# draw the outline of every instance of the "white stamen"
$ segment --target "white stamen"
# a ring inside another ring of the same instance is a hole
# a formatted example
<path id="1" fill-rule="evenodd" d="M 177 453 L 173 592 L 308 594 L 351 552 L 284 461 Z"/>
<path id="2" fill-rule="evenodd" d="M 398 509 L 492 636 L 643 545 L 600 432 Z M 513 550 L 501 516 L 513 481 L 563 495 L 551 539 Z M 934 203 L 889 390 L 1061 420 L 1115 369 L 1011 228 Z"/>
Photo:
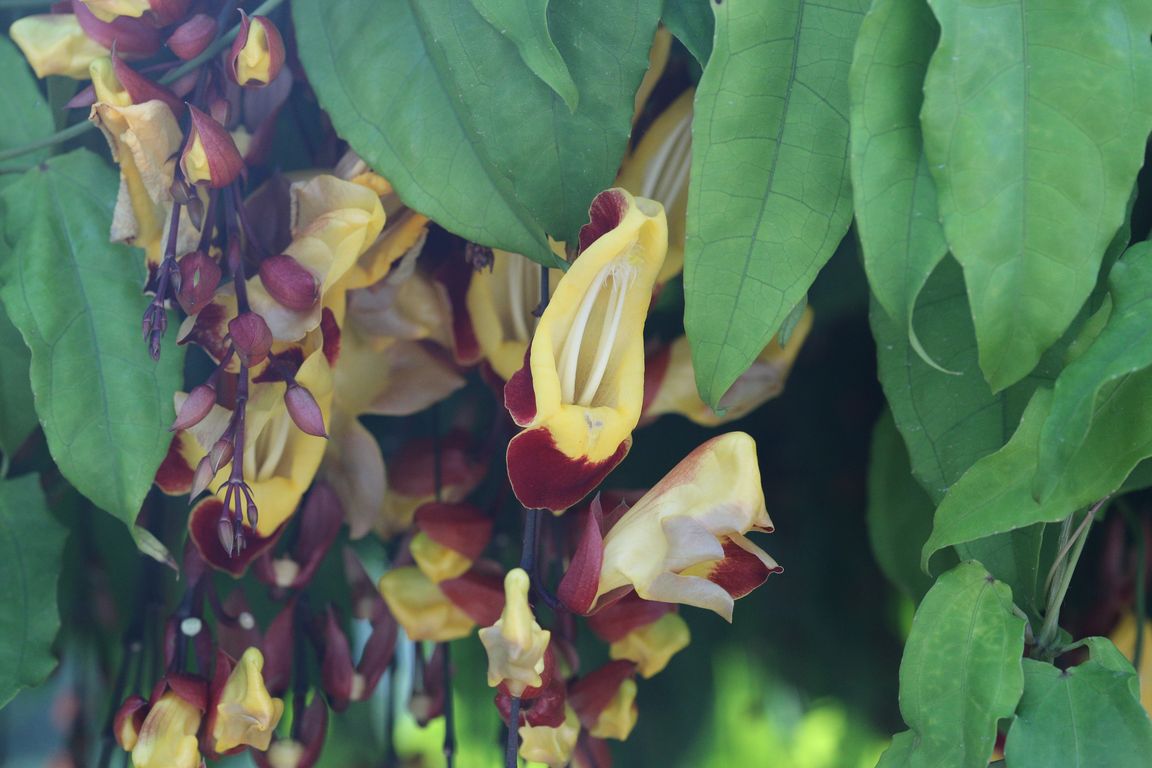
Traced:
<path id="1" fill-rule="evenodd" d="M 573 403 L 575 396 L 577 368 L 579 360 L 579 352 L 590 315 L 600 291 L 611 270 L 609 266 L 600 271 L 584 296 L 562 347 L 558 365 L 560 376 L 562 402 Z"/>
<path id="2" fill-rule="evenodd" d="M 647 167 L 642 186 L 641 196 L 657 200 L 667 205 L 671 203 L 671 198 L 663 195 L 676 191 L 674 187 L 670 189 L 668 185 L 666 166 L 670 165 L 677 170 L 674 177 L 678 178 L 681 172 L 687 173 L 688 160 L 690 156 L 691 124 L 691 113 L 679 121 L 666 141 L 662 143 Z"/>
<path id="3" fill-rule="evenodd" d="M 578 405 L 591 406 L 596 393 L 606 371 L 620 326 L 623 314 L 628 288 L 636 276 L 636 270 L 625 265 L 621 265 L 611 271 L 612 288 L 609 300 L 609 315 L 602 327 L 593 365 L 578 400 Z"/>

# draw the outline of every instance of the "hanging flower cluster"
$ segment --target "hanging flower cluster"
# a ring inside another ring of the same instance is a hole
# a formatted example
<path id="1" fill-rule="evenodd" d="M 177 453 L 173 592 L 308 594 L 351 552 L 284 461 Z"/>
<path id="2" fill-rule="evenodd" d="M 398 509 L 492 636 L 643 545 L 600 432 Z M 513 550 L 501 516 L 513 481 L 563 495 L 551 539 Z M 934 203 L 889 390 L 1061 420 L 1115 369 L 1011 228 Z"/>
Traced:
<path id="1" fill-rule="evenodd" d="M 372 697 L 402 642 L 418 649 L 409 709 L 420 723 L 451 712 L 449 642 L 476 635 L 488 653 L 488 680 L 508 729 L 510 755 L 550 765 L 609 765 L 606 739 L 626 739 L 637 721 L 638 679 L 657 675 L 691 639 L 678 605 L 706 608 L 731 621 L 734 603 L 781 569 L 749 534 L 771 532 L 753 438 L 728 431 L 698 446 L 647 492 L 599 491 L 644 433 L 636 429 L 672 412 L 711 427 L 744 415 L 780 392 L 812 321 L 807 312 L 784 345 L 774 340 L 713 413 L 696 394 L 687 341 L 645 331 L 655 300 L 683 266 L 692 94 L 684 93 L 654 120 L 624 162 L 615 185 L 592 200 L 577 242 L 553 244 L 566 269 L 544 269 L 522 255 L 464 242 L 404 205 L 392 186 L 349 151 L 332 167 L 278 175 L 267 169 L 276 120 L 293 84 L 291 55 L 271 18 L 235 12 L 235 3 L 176 0 L 73 0 L 62 12 L 24 18 L 11 33 L 39 75 L 57 74 L 91 81 L 70 106 L 88 109 L 120 169 L 121 186 L 109 237 L 141 248 L 147 268 L 143 337 L 154 359 L 170 341 L 199 350 L 185 391 L 175 392 L 171 447 L 155 479 L 163 494 L 188 497 L 185 596 L 168 621 L 164 672 L 147 699 L 131 695 L 115 716 L 114 735 L 136 767 L 200 765 L 201 760 L 252 748 L 260 765 L 305 768 L 319 760 L 330 712 Z M 277 609 L 258 621 L 240 588 L 220 595 L 212 571 L 256 579 Z M 574 639 L 585 630 L 607 645 L 609 663 L 582 669 Z M 340 596 L 314 588 L 323 569 L 346 588 Z M 657 61 L 637 100 L 641 109 L 661 69 Z M 170 313 L 184 315 L 176 333 L 166 337 Z M 360 555 L 375 551 L 379 562 L 367 569 Z"/>

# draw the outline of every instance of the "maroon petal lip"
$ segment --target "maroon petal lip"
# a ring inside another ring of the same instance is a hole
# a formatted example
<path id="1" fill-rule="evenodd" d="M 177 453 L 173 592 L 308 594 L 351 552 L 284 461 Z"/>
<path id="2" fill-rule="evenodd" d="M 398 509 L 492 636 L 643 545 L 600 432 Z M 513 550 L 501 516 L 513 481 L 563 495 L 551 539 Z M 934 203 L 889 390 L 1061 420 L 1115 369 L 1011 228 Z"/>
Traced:
<path id="1" fill-rule="evenodd" d="M 632 677 L 636 671 L 636 665 L 631 661 L 619 660 L 608 663 L 582 678 L 569 688 L 569 701 L 579 717 L 583 726 L 590 730 L 594 728 L 600 716 L 612 701 L 624 681 Z"/>
<path id="2" fill-rule="evenodd" d="M 518 426 L 527 426 L 535 419 L 537 412 L 537 407 L 530 364 L 530 354 L 531 346 L 525 352 L 523 366 L 508 380 L 504 387 L 504 398 L 505 406 L 513 420 Z"/>
<path id="3" fill-rule="evenodd" d="M 620 225 L 627 209 L 627 200 L 619 189 L 611 189 L 599 193 L 594 199 L 589 209 L 589 223 L 582 226 L 579 235 L 580 252 L 582 252 L 603 235 Z"/>
<path id="4" fill-rule="evenodd" d="M 745 596 L 765 582 L 770 574 L 783 572 L 782 567 L 769 568 L 755 555 L 745 550 L 728 538 L 723 542 L 724 558 L 717 562 L 708 576 L 709 580 L 722 587 L 735 599 Z"/>
<path id="5" fill-rule="evenodd" d="M 177 433 L 173 437 L 169 445 L 168 451 L 156 473 L 155 482 L 159 489 L 166 495 L 177 496 L 187 494 L 191 488 L 194 472 L 194 467 L 190 466 L 180 450 L 181 446 L 186 441 L 195 439 L 186 433 Z"/>
<path id="6" fill-rule="evenodd" d="M 214 568 L 236 577 L 241 576 L 252 562 L 275 543 L 284 529 L 283 525 L 269 537 L 261 537 L 254 529 L 245 529 L 245 547 L 237 556 L 230 556 L 221 545 L 217 528 L 223 505 L 218 498 L 212 497 L 199 502 L 190 514 L 188 524 L 190 537 L 205 561 Z"/>
<path id="7" fill-rule="evenodd" d="M 676 610 L 675 604 L 644 600 L 631 592 L 620 599 L 594 613 L 587 619 L 589 627 L 602 641 L 612 643 L 622 639 L 632 632 L 655 622 L 666 614 Z"/>
<path id="8" fill-rule="evenodd" d="M 155 54 L 161 47 L 163 40 L 160 30 L 139 18 L 119 17 L 110 22 L 104 22 L 97 18 L 82 0 L 71 0 L 71 10 L 86 35 L 97 43 L 110 50 L 115 49 L 118 54 L 127 58 L 146 58 Z"/>
<path id="9" fill-rule="evenodd" d="M 499 567 L 489 568 L 481 561 L 461 577 L 440 582 L 438 586 L 447 598 L 472 619 L 478 625 L 484 627 L 493 625 L 500 618 L 504 604 L 504 596 L 502 572 Z"/>
<path id="10" fill-rule="evenodd" d="M 603 462 L 592 462 L 582 458 L 574 459 L 566 455 L 558 449 L 550 432 L 541 426 L 523 431 L 510 441 L 507 450 L 507 462 L 509 479 L 517 499 L 527 508 L 547 509 L 560 512 L 573 506 L 598 486 L 613 469 L 626 457 L 631 445 L 631 437 L 621 442 L 615 452 Z"/>
<path id="11" fill-rule="evenodd" d="M 461 503 L 429 502 L 418 508 L 415 514 L 416 525 L 434 541 L 459 553 L 472 560 L 479 558 L 491 537 L 493 526 L 493 520 L 471 504 Z"/>

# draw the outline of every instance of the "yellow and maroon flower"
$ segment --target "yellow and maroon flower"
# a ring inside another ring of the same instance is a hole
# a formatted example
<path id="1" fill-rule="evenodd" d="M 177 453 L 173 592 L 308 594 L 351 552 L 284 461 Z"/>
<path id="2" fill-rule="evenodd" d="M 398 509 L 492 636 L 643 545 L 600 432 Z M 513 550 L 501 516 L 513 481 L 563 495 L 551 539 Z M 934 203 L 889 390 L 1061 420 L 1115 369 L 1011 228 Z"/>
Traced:
<path id="1" fill-rule="evenodd" d="M 721 398 L 718 412 L 711 409 L 698 395 L 688 339 L 682 335 L 647 359 L 645 370 L 645 403 L 641 423 L 647 423 L 662 415 L 672 413 L 679 414 L 702 426 L 712 427 L 742 418 L 782 393 L 794 363 L 812 326 L 811 308 L 805 310 L 786 345 L 781 345 L 775 337 Z"/>
<path id="2" fill-rule="evenodd" d="M 391 569 L 382 576 L 379 583 L 379 589 L 389 609 L 410 639 L 415 641 L 424 640 L 442 642 L 467 637 L 475 626 L 474 619 L 454 603 L 436 583 L 432 581 L 417 567 L 410 566 Z"/>
<path id="3" fill-rule="evenodd" d="M 213 752 L 218 755 L 228 754 L 249 746 L 259 750 L 267 750 L 284 710 L 283 701 L 270 695 L 265 685 L 263 674 L 264 658 L 259 649 L 250 646 L 243 654 L 238 662 L 234 662 L 221 652 L 217 656 L 217 664 L 206 731 Z"/>
<path id="4" fill-rule="evenodd" d="M 52 75 L 60 75 L 79 80 L 87 79 L 89 75 L 89 66 L 93 60 L 108 55 L 108 49 L 89 37 L 82 27 L 74 14 L 42 14 L 26 16 L 13 23 L 8 32 L 12 39 L 20 49 L 38 77 L 43 78 Z"/>
<path id="5" fill-rule="evenodd" d="M 479 631 L 479 637 L 487 652 L 489 661 L 488 684 L 493 687 L 503 685 L 512 696 L 520 696 L 527 688 L 543 686 L 542 674 L 545 669 L 545 655 L 552 633 L 542 629 L 536 621 L 528 602 L 529 576 L 523 569 L 516 568 L 509 571 L 504 580 L 505 602 L 501 617 L 494 624 Z"/>
<path id="6" fill-rule="evenodd" d="M 626 740 L 636 723 L 638 715 L 635 701 L 637 692 L 637 686 L 634 677 L 636 665 L 628 661 L 613 661 L 601 667 L 577 681 L 570 688 L 569 701 L 579 717 L 582 725 L 593 738 Z"/>
<path id="7" fill-rule="evenodd" d="M 183 675 L 170 675 L 157 685 L 147 711 L 131 748 L 132 765 L 136 768 L 197 768 L 202 764 L 197 737 L 207 704 L 207 690 L 203 680 Z"/>
<path id="8" fill-rule="evenodd" d="M 643 402 L 643 329 L 653 287 L 667 248 L 667 226 L 660 204 L 614 189 L 599 194 L 590 208 L 590 221 L 580 232 L 581 254 L 561 280 L 536 329 L 524 367 L 510 378 L 505 389 L 505 403 L 513 419 L 524 428 L 508 445 L 508 473 L 514 492 L 525 507 L 564 511 L 590 492 L 627 454 Z"/>

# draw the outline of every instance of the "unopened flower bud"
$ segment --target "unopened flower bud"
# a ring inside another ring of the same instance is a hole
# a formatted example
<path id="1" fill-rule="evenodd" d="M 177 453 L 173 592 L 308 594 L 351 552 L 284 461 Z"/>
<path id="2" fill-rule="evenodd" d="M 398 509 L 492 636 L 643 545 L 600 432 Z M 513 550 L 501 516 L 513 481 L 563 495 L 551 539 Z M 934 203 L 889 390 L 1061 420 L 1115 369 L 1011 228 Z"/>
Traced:
<path id="1" fill-rule="evenodd" d="M 223 466 L 227 465 L 232 459 L 234 452 L 234 443 L 230 440 L 222 437 L 214 444 L 207 457 L 209 460 L 212 472 L 215 473 Z"/>
<path id="2" fill-rule="evenodd" d="M 267 357 L 273 342 L 273 337 L 264 318 L 258 314 L 251 312 L 245 312 L 232 319 L 228 324 L 229 334 L 237 354 L 242 362 L 249 367 L 259 364 Z"/>
<path id="3" fill-rule="evenodd" d="M 258 520 L 258 511 L 257 507 L 254 503 L 250 503 L 247 507 L 247 516 L 250 527 L 255 530 L 257 528 Z"/>
<path id="4" fill-rule="evenodd" d="M 535 620 L 527 599 L 530 583 L 528 574 L 521 568 L 510 570 L 505 579 L 505 606 L 500 618 L 495 624 L 479 631 L 479 638 L 487 651 L 489 660 L 488 682 L 491 687 L 504 683 L 512 696 L 518 696 L 529 686 L 542 686 L 541 673 L 545 670 L 544 656 L 552 633 L 542 629 Z"/>
<path id="5" fill-rule="evenodd" d="M 213 478 L 216 472 L 212 467 L 210 456 L 205 456 L 200 460 L 194 472 L 189 492 L 189 497 L 190 501 L 196 498 L 207 489 Z"/>
<path id="6" fill-rule="evenodd" d="M 327 438 L 323 414 L 318 404 L 309 390 L 293 382 L 289 384 L 285 392 L 284 398 L 287 409 L 290 416 L 299 429 L 307 434 L 319 437 Z"/>
<path id="7" fill-rule="evenodd" d="M 178 119 L 182 113 L 183 104 L 170 90 L 137 72 L 120 57 L 116 55 L 111 55 L 111 68 L 116 80 L 127 94 L 132 104 L 140 104 L 153 100 L 160 100 L 166 104 Z M 98 97 L 100 90 L 97 86 Z M 97 83 L 94 77 L 93 83 Z"/>
<path id="8" fill-rule="evenodd" d="M 176 56 L 185 61 L 190 60 L 202 53 L 215 38 L 218 28 L 218 24 L 214 18 L 205 14 L 195 14 L 177 28 L 167 40 L 167 46 Z"/>
<path id="9" fill-rule="evenodd" d="M 239 86 L 265 86 L 277 77 L 283 66 L 285 55 L 284 45 L 278 29 L 267 17 L 259 16 L 249 17 L 241 12 L 242 18 L 239 32 L 234 41 L 228 61 L 230 75 Z"/>
<path id="10" fill-rule="evenodd" d="M 319 286 L 315 277 L 290 255 L 280 254 L 264 259 L 259 268 L 260 279 L 271 297 L 286 308 L 296 311 L 306 311 L 314 307 L 319 298 Z"/>
<path id="11" fill-rule="evenodd" d="M 168 430 L 173 431 L 187 429 L 201 422 L 211 411 L 216 402 L 216 389 L 210 384 L 206 383 L 194 387 L 181 404 L 175 420 Z"/>
<path id="12" fill-rule="evenodd" d="M 180 160 L 180 167 L 185 177 L 190 183 L 207 185 L 213 188 L 222 188 L 229 185 L 237 178 L 244 168 L 243 159 L 228 131 L 212 117 L 188 104 L 191 120 L 191 133 Z"/>
<path id="13" fill-rule="evenodd" d="M 221 270 L 216 261 L 202 251 L 195 251 L 182 257 L 179 262 L 180 285 L 176 295 L 180 305 L 188 315 L 195 315 L 211 302 L 221 278 Z"/>
<path id="14" fill-rule="evenodd" d="M 232 555 L 235 547 L 235 528 L 233 522 L 225 509 L 221 514 L 217 524 L 217 529 L 220 542 L 224 550 L 227 554 Z"/>

